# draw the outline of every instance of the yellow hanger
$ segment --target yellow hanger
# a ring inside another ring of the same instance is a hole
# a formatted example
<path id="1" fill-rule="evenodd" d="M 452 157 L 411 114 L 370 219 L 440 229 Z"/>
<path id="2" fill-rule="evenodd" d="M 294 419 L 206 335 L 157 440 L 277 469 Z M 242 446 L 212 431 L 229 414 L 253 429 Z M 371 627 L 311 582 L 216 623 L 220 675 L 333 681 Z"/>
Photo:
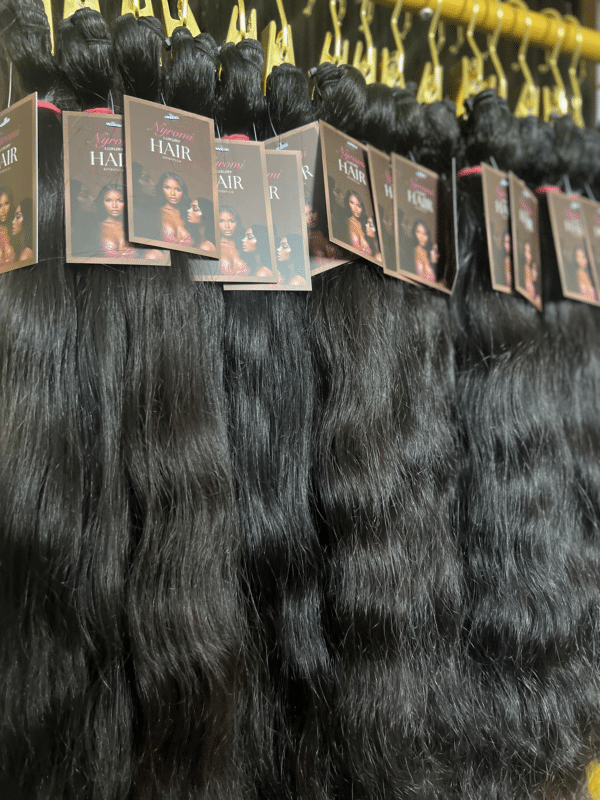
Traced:
<path id="1" fill-rule="evenodd" d="M 510 4 L 527 11 L 526 22 L 526 32 L 519 47 L 518 56 L 518 62 L 511 65 L 514 71 L 520 69 L 525 80 L 524 84 L 521 89 L 514 113 L 516 117 L 539 116 L 540 96 L 540 89 L 535 83 L 531 72 L 527 64 L 526 55 L 529 43 L 532 20 L 529 9 L 523 0 L 509 0 Z"/>
<path id="2" fill-rule="evenodd" d="M 307 16 L 311 16 L 316 0 L 308 0 L 306 7 L 303 10 L 303 15 Z"/>
<path id="3" fill-rule="evenodd" d="M 49 23 L 51 43 L 51 52 L 54 56 L 55 48 L 54 31 L 53 20 L 52 7 L 51 0 L 43 0 L 44 10 Z"/>
<path id="4" fill-rule="evenodd" d="M 373 0 L 362 0 L 360 12 L 361 23 L 358 30 L 363 33 L 367 50 L 363 58 L 363 43 L 360 39 L 356 44 L 353 60 L 353 66 L 358 69 L 363 75 L 367 84 L 376 82 L 377 78 L 377 49 L 373 44 L 373 40 L 370 27 L 374 13 L 374 4 Z"/>
<path id="5" fill-rule="evenodd" d="M 140 6 L 140 0 L 122 0 L 121 16 L 132 13 L 137 20 L 141 17 L 148 17 L 153 16 L 153 10 L 151 0 L 145 0 L 143 9 Z"/>
<path id="6" fill-rule="evenodd" d="M 427 104 L 442 100 L 443 96 L 443 68 L 439 60 L 439 54 L 445 42 L 444 23 L 440 19 L 442 7 L 442 0 L 437 0 L 437 5 L 431 20 L 428 33 L 428 42 L 431 58 L 426 64 L 418 88 L 417 99 L 420 104 Z"/>
<path id="7" fill-rule="evenodd" d="M 581 54 L 583 36 L 580 23 L 577 18 L 571 15 L 565 15 L 564 19 L 571 21 L 577 26 L 576 41 L 576 46 L 574 50 L 568 71 L 572 94 L 570 104 L 572 117 L 574 122 L 581 127 L 585 127 L 582 111 L 582 100 L 581 89 L 577 74 L 577 69 Z"/>
<path id="8" fill-rule="evenodd" d="M 291 25 L 288 24 L 283 6 L 282 0 L 276 0 L 281 22 L 281 30 L 277 33 L 277 23 L 272 19 L 266 28 L 262 31 L 261 42 L 265 56 L 263 71 L 263 92 L 266 92 L 266 82 L 274 66 L 278 66 L 284 63 L 295 64 Z"/>
<path id="9" fill-rule="evenodd" d="M 200 35 L 200 30 L 186 0 L 178 0 L 177 5 L 178 17 L 173 19 L 169 7 L 168 0 L 161 0 L 165 27 L 167 33 L 167 37 L 171 37 L 175 28 L 182 26 L 187 28 L 194 37 Z"/>
<path id="10" fill-rule="evenodd" d="M 557 64 L 558 57 L 563 43 L 566 31 L 563 19 L 559 12 L 552 8 L 544 9 L 542 13 L 552 17 L 558 18 L 560 22 L 556 42 L 551 51 L 547 51 L 545 57 L 545 64 L 539 65 L 539 71 L 544 72 L 551 71 L 556 85 L 552 87 L 542 86 L 542 108 L 544 121 L 548 121 L 553 113 L 563 115 L 567 113 L 568 109 L 567 97 L 564 83 Z"/>
<path id="11" fill-rule="evenodd" d="M 395 6 L 390 19 L 390 25 L 396 45 L 396 50 L 390 54 L 388 48 L 383 48 L 381 52 L 380 63 L 380 74 L 379 81 L 384 84 L 390 87 L 394 87 L 405 88 L 404 66 L 405 60 L 405 51 L 403 42 L 412 22 L 411 16 L 406 14 L 404 30 L 401 34 L 398 27 L 398 22 L 403 0 L 396 0 Z"/>
<path id="12" fill-rule="evenodd" d="M 258 39 L 257 26 L 257 16 L 256 9 L 251 10 L 248 18 L 248 22 L 246 25 L 246 17 L 244 0 L 239 0 L 233 9 L 227 35 L 226 42 L 236 44 L 247 38 L 254 39 Z"/>
<path id="13" fill-rule="evenodd" d="M 484 79 L 484 56 L 476 44 L 474 37 L 474 31 L 480 6 L 478 0 L 473 5 L 471 18 L 466 33 L 466 38 L 473 54 L 472 58 L 463 56 L 461 60 L 461 78 L 456 99 L 456 117 L 462 117 L 465 112 L 465 101 L 487 88 L 496 88 L 496 75 L 491 75 L 488 79 Z"/>
<path id="14" fill-rule="evenodd" d="M 349 51 L 349 41 L 346 39 L 342 39 L 341 30 L 341 25 L 346 13 L 346 0 L 329 0 L 329 6 L 334 30 L 333 35 L 329 30 L 326 34 L 322 49 L 319 63 L 331 63 L 337 65 L 348 63 Z M 331 54 L 331 48 L 332 40 L 334 45 L 334 50 Z"/>
<path id="15" fill-rule="evenodd" d="M 494 31 L 487 39 L 488 48 L 487 52 L 493 64 L 495 70 L 497 81 L 497 93 L 502 99 L 507 99 L 508 93 L 508 85 L 507 78 L 497 53 L 497 45 L 501 31 L 502 21 L 504 13 L 502 6 L 499 4 L 497 8 L 497 14 L 498 22 Z"/>
<path id="16" fill-rule="evenodd" d="M 457 35 L 456 40 L 454 44 L 449 46 L 449 51 L 454 55 L 458 54 L 462 47 L 464 43 L 465 39 L 465 31 L 463 25 L 458 25 L 456 29 Z"/>
<path id="17" fill-rule="evenodd" d="M 85 8 L 89 8 L 100 13 L 99 0 L 64 0 L 63 13 L 63 19 L 67 19 L 75 13 L 75 11 Z"/>

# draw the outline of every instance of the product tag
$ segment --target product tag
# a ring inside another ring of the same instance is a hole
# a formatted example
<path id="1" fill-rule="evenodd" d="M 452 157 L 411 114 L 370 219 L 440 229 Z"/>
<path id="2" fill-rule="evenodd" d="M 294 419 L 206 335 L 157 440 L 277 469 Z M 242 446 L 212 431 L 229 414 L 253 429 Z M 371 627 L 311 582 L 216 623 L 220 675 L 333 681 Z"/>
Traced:
<path id="1" fill-rule="evenodd" d="M 589 246 L 589 253 L 591 257 L 592 269 L 592 275 L 597 279 L 595 285 L 597 290 L 600 289 L 600 284 L 598 280 L 600 277 L 600 202 L 584 198 L 580 198 L 582 206 L 585 229 Z M 600 297 L 598 293 L 596 297 Z"/>
<path id="2" fill-rule="evenodd" d="M 123 140 L 123 116 L 97 113 L 63 112 L 65 205 L 66 262 L 101 264 L 146 264 L 150 261 L 166 265 L 170 264 L 170 251 L 131 244 L 128 236 L 127 213 L 127 193 L 125 185 L 125 164 Z"/>
<path id="3" fill-rule="evenodd" d="M 217 205 L 216 172 L 214 156 L 214 128 L 212 120 L 177 109 L 131 97 L 124 96 L 126 174 L 127 178 L 129 237 L 132 241 L 215 258 L 219 257 L 218 231 L 215 212 Z"/>
<path id="4" fill-rule="evenodd" d="M 367 149 L 370 182 L 376 219 L 376 225 L 381 246 L 382 265 L 384 273 L 396 278 L 413 283 L 412 280 L 398 271 L 398 262 L 395 239 L 394 221 L 393 182 L 391 157 L 387 154 L 368 144 Z"/>
<path id="5" fill-rule="evenodd" d="M 564 297 L 599 306 L 598 280 L 591 255 L 591 247 L 587 236 L 583 205 L 584 201 L 580 198 L 560 193 L 548 192 L 546 196 L 560 276 L 562 290 Z"/>
<path id="6" fill-rule="evenodd" d="M 277 284 L 227 284 L 226 289 L 244 289 L 306 291 L 311 290 L 310 261 L 308 247 L 308 239 L 304 213 L 304 193 L 301 166 L 301 156 L 299 151 L 266 151 L 266 161 L 268 173 L 269 193 L 277 260 L 278 276 Z M 255 246 L 257 237 L 253 235 L 244 245 L 245 249 Z"/>
<path id="7" fill-rule="evenodd" d="M 455 280 L 456 266 L 446 243 L 446 238 L 450 243 L 454 237 L 443 237 L 439 228 L 439 221 L 451 227 L 451 200 L 445 191 L 442 202 L 445 213 L 440 215 L 440 178 L 436 173 L 394 153 L 392 158 L 393 191 L 394 213 L 398 272 L 417 282 L 427 285 L 447 293 L 451 292 Z"/>
<path id="8" fill-rule="evenodd" d="M 513 248 L 514 282 L 516 291 L 522 295 L 540 311 L 542 310 L 541 288 L 542 282 L 539 237 L 538 200 L 522 180 L 518 179 L 515 174 L 509 171 L 509 198 Z"/>
<path id="9" fill-rule="evenodd" d="M 326 123 L 320 122 L 320 132 L 330 239 L 359 256 L 382 266 L 382 256 L 376 226 L 376 219 L 369 184 L 367 161 L 367 147 Z"/>
<path id="10" fill-rule="evenodd" d="M 266 141 L 265 146 L 270 150 L 296 150 L 301 152 L 304 187 L 305 218 L 308 231 L 309 250 L 311 265 L 311 274 L 315 275 L 356 259 L 356 256 L 330 241 L 321 150 L 318 121 Z"/>
<path id="11" fill-rule="evenodd" d="M 0 112 L 0 273 L 35 264 L 38 260 L 38 207 L 37 94 L 32 94 Z"/>
<path id="12" fill-rule="evenodd" d="M 491 279 L 493 289 L 507 293 L 512 293 L 513 278 L 512 255 L 512 240 L 510 220 L 509 191 L 509 179 L 507 174 L 482 163 L 482 186 L 489 258 Z"/>
<path id="13" fill-rule="evenodd" d="M 276 284 L 278 279 L 266 167 L 265 151 L 262 143 L 229 139 L 218 139 L 215 146 L 218 181 L 219 210 L 218 217 L 220 236 L 221 257 L 219 262 L 193 260 L 192 271 L 194 280 L 208 280 L 235 283 L 265 283 Z"/>

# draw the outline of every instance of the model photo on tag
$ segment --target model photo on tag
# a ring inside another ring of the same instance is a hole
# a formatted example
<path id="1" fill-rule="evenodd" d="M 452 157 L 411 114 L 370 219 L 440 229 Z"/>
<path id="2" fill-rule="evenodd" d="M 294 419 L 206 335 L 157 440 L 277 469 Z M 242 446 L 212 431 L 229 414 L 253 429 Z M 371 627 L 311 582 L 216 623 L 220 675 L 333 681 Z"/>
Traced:
<path id="1" fill-rule="evenodd" d="M 311 275 L 315 275 L 354 260 L 357 256 L 341 247 L 331 241 L 327 215 L 327 209 L 319 128 L 319 122 L 315 122 L 265 141 L 266 149 L 281 151 L 289 150 L 300 151 L 302 160 L 302 173 L 304 184 L 304 212 L 308 238 L 311 267 Z"/>
<path id="2" fill-rule="evenodd" d="M 38 260 L 38 171 L 37 148 L 37 95 L 33 94 L 4 110 L 0 114 L 0 273 L 35 264 Z"/>
<path id="3" fill-rule="evenodd" d="M 235 283 L 277 283 L 278 276 L 269 199 L 265 152 L 263 143 L 224 138 L 216 140 L 214 151 L 217 174 L 218 198 L 218 223 L 220 254 L 220 260 L 194 259 L 191 263 L 193 279 Z"/>
<path id="4" fill-rule="evenodd" d="M 304 195 L 300 153 L 296 151 L 269 151 L 265 153 L 268 173 L 269 195 L 272 217 L 278 275 L 277 284 L 226 284 L 225 289 L 247 290 L 251 289 L 297 291 L 311 291 L 310 262 L 307 234 L 304 215 Z M 258 247 L 262 233 L 254 226 L 247 231 L 244 243 L 245 250 Z"/>
<path id="5" fill-rule="evenodd" d="M 168 250 L 131 243 L 128 235 L 127 204 L 123 134 L 123 117 L 118 115 L 77 112 L 63 112 L 66 250 L 66 262 L 115 264 L 120 263 L 141 264 L 151 262 L 170 265 L 170 254 Z"/>
<path id="6" fill-rule="evenodd" d="M 509 183 L 508 174 L 496 170 L 482 162 L 482 186 L 489 260 L 492 286 L 495 290 L 512 294 L 513 278 L 512 239 L 510 220 L 509 193 Z"/>
<path id="7" fill-rule="evenodd" d="M 214 156 L 214 124 L 210 119 L 155 103 L 125 96 L 124 104 L 129 236 L 132 241 L 215 258 L 220 256 L 215 212 L 217 207 L 216 170 Z"/>
<path id="8" fill-rule="evenodd" d="M 376 264 L 382 265 L 383 262 L 370 188 L 367 163 L 367 148 L 359 142 L 349 137 L 323 121 L 320 125 L 320 131 L 327 207 L 330 237 L 335 243 Z"/>
<path id="9" fill-rule="evenodd" d="M 442 220 L 450 230 L 451 212 L 449 202 L 443 202 L 444 214 L 440 214 L 440 179 L 436 173 L 393 153 L 392 158 L 393 186 L 393 199 L 395 210 L 395 225 L 398 272 L 415 281 L 447 293 L 451 291 L 455 277 L 454 261 L 445 253 L 446 243 L 440 236 L 439 224 Z"/>
<path id="10" fill-rule="evenodd" d="M 510 172 L 509 177 L 509 192 L 513 246 L 514 281 L 516 290 L 540 311 L 542 310 L 541 288 L 542 282 L 539 237 L 538 204 L 537 199 L 529 189 L 525 183 Z"/>
<path id="11" fill-rule="evenodd" d="M 559 193 L 548 192 L 547 197 L 548 206 L 563 295 L 568 298 L 595 305 L 599 305 L 598 281 L 590 251 L 584 216 L 584 211 L 581 198 Z"/>

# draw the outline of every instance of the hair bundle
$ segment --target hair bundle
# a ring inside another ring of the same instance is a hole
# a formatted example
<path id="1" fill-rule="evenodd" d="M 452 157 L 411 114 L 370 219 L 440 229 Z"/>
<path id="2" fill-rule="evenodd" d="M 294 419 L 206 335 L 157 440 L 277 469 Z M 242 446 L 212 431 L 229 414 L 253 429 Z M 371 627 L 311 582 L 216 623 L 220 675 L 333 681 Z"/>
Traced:
<path id="1" fill-rule="evenodd" d="M 546 202 L 541 200 L 544 314 L 520 297 L 492 291 L 480 175 L 458 179 L 458 273 L 452 297 L 384 275 L 380 268 L 359 258 L 313 278 L 313 292 L 225 291 L 218 283 L 191 280 L 197 258 L 173 251 L 171 266 L 65 263 L 61 115 L 46 104 L 39 109 L 39 263 L 0 275 L 0 628 L 0 794 L 19 800 L 560 800 L 584 796 L 585 768 L 600 749 L 599 348 L 598 309 L 562 297 Z M 55 57 L 40 0 L 2 4 L 0 71 L 5 78 L 12 63 L 14 100 L 32 91 L 68 110 L 112 106 L 120 113 L 125 94 L 214 118 L 217 136 L 241 134 L 260 141 L 321 119 L 355 138 L 439 172 L 445 192 L 452 158 L 471 165 L 489 159 L 535 186 L 568 178 L 577 191 L 598 183 L 600 138 L 566 120 L 515 119 L 505 102 L 488 89 L 469 102 L 461 125 L 449 100 L 421 107 L 411 91 L 370 84 L 353 66 L 321 64 L 309 80 L 289 63 L 274 68 L 262 93 L 264 52 L 250 37 L 218 47 L 212 35 L 178 27 L 167 41 L 159 20 L 126 14 L 109 26 L 101 14 L 84 7 L 58 25 Z M 26 250 L 33 203 L 25 198 L 15 250 Z M 178 168 L 158 180 L 174 176 L 208 228 L 212 211 L 185 191 L 185 176 Z M 266 227 L 252 226 L 257 263 L 267 267 Z M 440 232 L 441 268 L 453 258 L 452 227 Z M 242 251 L 243 221 L 234 207 L 223 205 L 234 220 Z M 291 252 L 301 250 L 300 237 L 284 230 Z M 102 189 L 125 192 L 120 177 Z M 2 201 L 15 210 L 9 186 Z"/>

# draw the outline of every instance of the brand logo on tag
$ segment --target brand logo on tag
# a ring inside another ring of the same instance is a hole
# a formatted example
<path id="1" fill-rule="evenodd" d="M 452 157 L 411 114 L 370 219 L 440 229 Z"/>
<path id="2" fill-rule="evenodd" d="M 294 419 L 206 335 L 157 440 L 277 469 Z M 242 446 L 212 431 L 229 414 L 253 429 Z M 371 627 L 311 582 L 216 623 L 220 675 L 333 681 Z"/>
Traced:
<path id="1" fill-rule="evenodd" d="M 347 141 L 346 144 L 351 147 L 355 149 L 359 149 L 357 145 L 351 142 Z"/>
<path id="2" fill-rule="evenodd" d="M 229 152 L 229 148 L 222 146 L 216 146 L 216 150 L 225 152 Z"/>
<path id="3" fill-rule="evenodd" d="M 174 120 L 178 120 L 180 117 L 171 113 L 168 114 L 164 116 L 165 119 Z"/>
<path id="4" fill-rule="evenodd" d="M 115 122 L 107 122 L 106 125 L 110 127 L 115 127 L 122 128 L 122 124 Z"/>
<path id="5" fill-rule="evenodd" d="M 5 117 L 1 123 L 0 122 L 0 127 L 2 127 L 9 123 L 11 118 Z"/>
<path id="6" fill-rule="evenodd" d="M 419 170 L 416 174 L 418 178 L 424 179 L 427 177 L 426 174 L 420 171 Z"/>

